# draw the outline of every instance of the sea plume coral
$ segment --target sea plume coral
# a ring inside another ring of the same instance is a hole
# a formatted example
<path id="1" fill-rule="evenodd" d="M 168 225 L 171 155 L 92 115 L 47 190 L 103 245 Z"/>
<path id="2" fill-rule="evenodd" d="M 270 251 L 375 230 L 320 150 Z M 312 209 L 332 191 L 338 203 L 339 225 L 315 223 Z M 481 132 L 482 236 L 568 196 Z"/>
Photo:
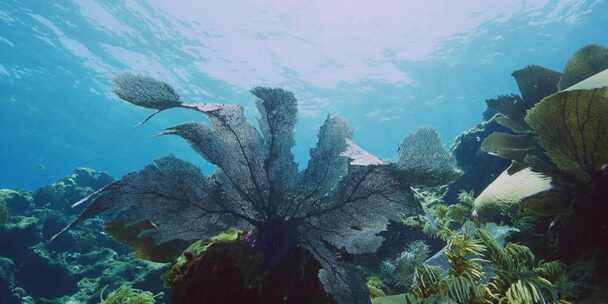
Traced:
<path id="1" fill-rule="evenodd" d="M 190 109 L 206 115 L 211 124 L 185 123 L 162 130 L 161 135 L 175 135 L 183 138 L 205 159 L 218 168 L 211 176 L 206 176 L 195 166 L 172 156 L 162 158 L 138 172 L 131 173 L 77 203 L 88 206 L 72 225 L 102 213 L 108 215 L 112 222 L 127 226 L 145 222 L 139 237 L 153 239 L 158 246 L 176 240 L 192 241 L 208 238 L 229 228 L 255 231 L 255 245 L 263 252 L 266 268 L 273 269 L 293 248 L 305 248 L 320 263 L 319 280 L 339 304 L 370 303 L 365 279 L 353 264 L 337 256 L 337 251 L 355 254 L 375 252 L 384 240 L 378 233 L 385 230 L 390 221 L 399 221 L 402 215 L 415 214 L 421 210 L 410 189 L 411 184 L 396 174 L 402 166 L 385 162 L 367 152 L 352 141 L 352 131 L 343 120 L 337 117 L 328 117 L 319 131 L 317 145 L 310 150 L 310 160 L 306 169 L 299 173 L 291 151 L 294 141 L 293 134 L 297 113 L 297 101 L 292 93 L 278 88 L 255 88 L 250 92 L 257 97 L 256 104 L 259 114 L 259 130 L 246 120 L 241 106 L 228 104 L 182 103 L 173 89 L 164 82 L 125 73 L 117 77 L 115 91 L 119 97 L 136 105 L 161 111 L 173 108 Z M 417 171 L 445 169 L 449 157 L 436 141 L 430 141 L 434 155 Z M 422 146 L 417 146 L 408 157 L 422 152 Z M 153 246 L 153 242 L 137 242 L 148 247 Z M 153 249 L 145 248 L 148 255 Z"/>
<path id="2" fill-rule="evenodd" d="M 415 304 L 428 303 L 506 303 L 510 304 L 531 303 L 570 303 L 557 295 L 556 281 L 566 279 L 563 275 L 565 265 L 557 261 L 546 262 L 538 261 L 530 249 L 526 246 L 510 242 L 505 245 L 498 241 L 491 232 L 484 229 L 470 227 L 466 230 L 451 233 L 445 252 L 448 263 L 446 273 L 438 267 L 424 264 L 415 270 L 414 281 L 411 291 L 401 297 L 401 303 Z"/>

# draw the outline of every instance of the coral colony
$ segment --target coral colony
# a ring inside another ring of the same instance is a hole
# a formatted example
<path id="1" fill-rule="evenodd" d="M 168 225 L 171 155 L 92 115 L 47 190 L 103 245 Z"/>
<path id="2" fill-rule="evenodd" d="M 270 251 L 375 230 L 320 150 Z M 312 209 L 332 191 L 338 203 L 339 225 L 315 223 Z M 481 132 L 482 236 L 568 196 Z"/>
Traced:
<path id="1" fill-rule="evenodd" d="M 216 170 L 207 177 L 196 166 L 168 155 L 143 168 L 115 182 L 109 175 L 81 168 L 72 175 L 33 192 L 0 189 L 0 256 L 0 300 L 12 303 L 64 296 L 61 301 L 89 301 L 96 297 L 104 303 L 124 302 L 153 303 L 161 297 L 162 286 L 152 287 L 155 294 L 139 289 L 162 269 L 172 303 L 223 303 L 228 299 L 248 299 L 250 303 L 327 303 L 350 304 L 389 303 L 569 303 L 583 299 L 595 304 L 605 300 L 605 258 L 608 252 L 607 206 L 608 184 L 608 49 L 592 44 L 577 51 L 561 73 L 533 64 L 513 73 L 521 94 L 504 95 L 488 100 L 483 123 L 459 136 L 451 154 L 444 149 L 435 129 L 421 128 L 403 139 L 395 162 L 378 159 L 353 142 L 352 131 L 340 117 L 328 116 L 320 129 L 306 169 L 299 171 L 292 154 L 298 102 L 293 94 L 280 88 L 253 88 L 252 92 L 258 112 L 258 122 L 252 125 L 245 117 L 241 105 L 183 102 L 172 87 L 161 81 L 125 72 L 114 78 L 116 96 L 132 104 L 154 110 L 143 122 L 169 109 L 186 109 L 205 114 L 209 123 L 185 123 L 161 130 L 160 135 L 182 137 Z M 56 279 L 46 285 L 24 275 L 41 269 Z M 109 241 L 109 236 L 130 246 L 139 259 L 115 253 L 125 249 Z M 47 244 L 39 243 L 64 226 Z M 11 259 L 23 258 L 19 268 Z M 66 208 L 74 200 L 76 209 Z"/>
<path id="2" fill-rule="evenodd" d="M 132 224 L 147 221 L 154 224 L 144 234 L 153 238 L 158 245 L 175 240 L 197 240 L 211 237 L 229 228 L 253 232 L 245 238 L 262 251 L 266 268 L 274 268 L 295 247 L 305 248 L 321 265 L 319 279 L 327 292 L 340 304 L 370 303 L 365 277 L 353 264 L 338 258 L 337 252 L 343 251 L 349 254 L 374 253 L 384 241 L 378 233 L 386 229 L 389 221 L 399 221 L 400 216 L 418 213 L 421 209 L 413 198 L 410 188 L 418 176 L 422 181 L 434 176 L 456 176 L 450 156 L 442 147 L 435 130 L 426 129 L 407 139 L 410 143 L 402 145 L 400 161 L 395 164 L 383 161 L 364 150 L 352 141 L 352 132 L 343 119 L 329 116 L 319 131 L 317 145 L 310 152 L 308 167 L 299 173 L 291 152 L 298 103 L 292 93 L 278 88 L 255 88 L 251 92 L 256 98 L 259 130 L 246 120 L 241 106 L 232 104 L 184 103 L 168 84 L 150 78 L 126 73 L 115 77 L 115 93 L 124 100 L 139 106 L 157 110 L 143 122 L 158 113 L 173 108 L 189 109 L 205 114 L 212 127 L 199 123 L 186 123 L 162 130 L 161 135 L 176 135 L 186 139 L 203 158 L 218 168 L 211 176 L 204 176 L 196 166 L 171 156 L 161 158 L 141 171 L 130 174 L 77 203 L 89 205 L 75 223 L 102 213 L 112 214 L 109 219 Z"/>

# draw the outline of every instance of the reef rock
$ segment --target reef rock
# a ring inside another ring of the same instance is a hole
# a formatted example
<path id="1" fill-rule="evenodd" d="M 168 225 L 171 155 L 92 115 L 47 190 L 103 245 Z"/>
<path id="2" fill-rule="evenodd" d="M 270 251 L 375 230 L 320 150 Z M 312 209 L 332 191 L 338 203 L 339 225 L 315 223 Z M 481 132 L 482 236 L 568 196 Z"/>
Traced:
<path id="1" fill-rule="evenodd" d="M 11 221 L 5 225 L 3 229 L 0 229 L 0 256 L 8 257 L 16 260 L 17 259 L 21 260 L 30 250 L 29 247 L 30 247 L 41 241 L 41 236 L 38 224 L 39 224 L 39 220 L 34 217 L 16 216 L 11 219 Z"/>
<path id="2" fill-rule="evenodd" d="M 461 177 L 450 183 L 444 198 L 446 202 L 451 203 L 458 202 L 458 195 L 460 191 L 473 191 L 476 196 L 499 175 L 503 171 L 509 166 L 510 161 L 486 153 L 481 150 L 481 144 L 485 138 L 494 132 L 510 132 L 510 130 L 502 126 L 496 122 L 495 117 L 490 120 L 483 122 L 473 128 L 466 131 L 457 138 L 453 147 L 452 152 L 457 163 L 464 173 Z"/>
<path id="3" fill-rule="evenodd" d="M 79 279 L 77 283 L 77 289 L 67 293 L 63 293 L 61 298 L 50 299 L 49 301 L 53 303 L 78 303 L 97 304 L 104 290 L 116 290 L 123 286 L 128 285 L 158 294 L 164 290 L 161 277 L 168 267 L 166 264 L 159 264 L 141 260 L 129 255 L 119 254 L 112 249 L 104 248 L 99 249 L 86 253 L 67 253 L 63 255 L 63 258 L 73 274 Z"/>
<path id="4" fill-rule="evenodd" d="M 8 209 L 7 208 L 6 204 L 2 203 L 0 203 L 0 227 L 4 227 L 8 221 L 9 217 Z"/>
<path id="5" fill-rule="evenodd" d="M 27 191 L 8 189 L 0 189 L 0 204 L 4 204 L 8 209 L 9 213 L 16 214 L 22 214 L 31 209 L 33 201 L 31 193 Z"/>
<path id="6" fill-rule="evenodd" d="M 520 91 L 523 100 L 525 104 L 524 107 L 529 108 L 533 106 L 545 97 L 550 95 L 556 92 L 558 88 L 558 83 L 562 74 L 558 72 L 536 65 L 530 65 L 518 70 L 514 71 L 512 75 L 516 81 Z"/>
<path id="7" fill-rule="evenodd" d="M 34 192 L 33 197 L 35 205 L 39 208 L 43 207 L 62 211 L 73 214 L 80 211 L 71 207 L 71 205 L 86 196 L 92 193 L 96 190 L 112 182 L 113 178 L 104 172 L 98 172 L 94 170 L 86 168 L 76 168 L 72 175 L 65 177 L 51 185 L 40 188 Z"/>
<path id="8" fill-rule="evenodd" d="M 0 303 L 13 304 L 18 304 L 18 297 L 14 294 L 15 278 L 15 272 L 16 268 L 15 263 L 11 260 L 6 258 L 0 257 Z"/>
<path id="9" fill-rule="evenodd" d="M 340 304 L 368 304 L 370 299 L 363 273 L 353 264 L 336 259 L 335 249 L 353 254 L 374 253 L 385 240 L 379 235 L 391 221 L 401 221 L 401 216 L 420 213 L 422 209 L 414 198 L 410 188 L 424 179 L 411 180 L 402 178 L 412 176 L 401 171 L 415 171 L 418 178 L 453 172 L 447 153 L 438 157 L 415 158 L 416 151 L 428 148 L 436 153 L 436 134 L 431 131 L 412 138 L 414 150 L 400 149 L 400 154 L 409 154 L 396 164 L 382 161 L 354 143 L 351 130 L 343 119 L 329 116 L 319 130 L 317 145 L 311 151 L 307 169 L 299 172 L 291 151 L 297 114 L 297 101 L 293 93 L 277 88 L 254 88 L 251 92 L 256 98 L 256 105 L 261 117 L 256 126 L 247 121 L 242 106 L 234 104 L 181 103 L 173 90 L 164 83 L 145 77 L 123 74 L 115 78 L 115 91 L 120 98 L 136 105 L 163 111 L 169 108 L 186 108 L 205 114 L 211 124 L 185 123 L 162 130 L 162 135 L 177 135 L 188 141 L 203 158 L 220 169 L 211 176 L 205 176 L 198 167 L 171 156 L 161 158 L 137 172 L 132 173 L 79 203 L 88 206 L 74 222 L 65 228 L 62 233 L 87 219 L 105 212 L 108 225 L 120 221 L 132 223 L 153 222 L 139 236 L 152 238 L 158 246 L 177 240 L 192 241 L 208 238 L 230 227 L 254 231 L 257 245 L 263 252 L 265 267 L 273 268 L 282 263 L 292 249 L 303 248 L 323 266 L 317 276 L 324 289 Z M 137 246 L 151 243 L 130 238 L 129 243 Z M 411 160 L 420 160 L 424 166 L 404 166 Z"/>
<path id="10" fill-rule="evenodd" d="M 238 241 L 213 243 L 199 256 L 193 256 L 191 252 L 186 251 L 189 261 L 183 265 L 177 264 L 166 276 L 167 282 L 171 287 L 171 303 L 184 304 L 204 303 L 208 304 L 239 303 L 259 304 L 278 303 L 303 304 L 314 303 L 335 303 L 330 296 L 324 290 L 318 278 L 320 264 L 306 251 L 301 248 L 294 248 L 281 263 L 274 268 L 263 271 L 263 256 L 247 242 L 242 240 Z"/>
<path id="11" fill-rule="evenodd" d="M 558 83 L 562 74 L 558 72 L 536 65 L 529 65 L 512 73 L 520 91 L 521 95 L 503 95 L 496 98 L 486 100 L 487 108 L 483 115 L 485 120 L 474 128 L 467 130 L 456 139 L 452 151 L 459 167 L 464 171 L 463 176 L 450 183 L 444 198 L 447 202 L 456 202 L 458 193 L 462 191 L 473 191 L 476 196 L 487 186 L 505 169 L 509 166 L 510 161 L 488 154 L 481 149 L 483 141 L 493 133 L 498 132 L 512 135 L 514 130 L 519 131 L 530 129 L 524 121 L 526 111 L 546 97 L 558 91 Z"/>
<path id="12" fill-rule="evenodd" d="M 561 91 L 587 78 L 608 68 L 608 49 L 599 45 L 592 44 L 579 49 L 568 61 L 564 69 L 563 74 L 558 85 Z"/>
<path id="13" fill-rule="evenodd" d="M 20 269 L 16 274 L 16 281 L 18 286 L 26 290 L 31 295 L 36 298 L 40 297 L 51 298 L 74 292 L 77 288 L 77 279 L 73 272 L 60 260 L 56 260 L 45 250 L 43 246 L 39 245 L 29 250 L 28 254 L 19 258 Z"/>
<path id="14" fill-rule="evenodd" d="M 62 179 L 51 185 L 43 187 L 32 193 L 26 191 L 7 189 L 0 189 L 0 207 L 4 207 L 3 225 L 0 225 L 0 304 L 35 303 L 79 303 L 98 304 L 102 289 L 114 290 L 124 285 L 129 285 L 158 293 L 163 291 L 161 276 L 167 268 L 165 264 L 150 263 L 129 255 L 126 247 L 114 241 L 107 235 L 101 232 L 103 228 L 99 220 L 93 219 L 78 228 L 69 231 L 60 239 L 50 244 L 46 241 L 70 221 L 74 215 L 67 213 L 71 204 L 112 181 L 111 177 L 105 173 L 100 173 L 91 169 L 79 168 L 71 175 Z"/>

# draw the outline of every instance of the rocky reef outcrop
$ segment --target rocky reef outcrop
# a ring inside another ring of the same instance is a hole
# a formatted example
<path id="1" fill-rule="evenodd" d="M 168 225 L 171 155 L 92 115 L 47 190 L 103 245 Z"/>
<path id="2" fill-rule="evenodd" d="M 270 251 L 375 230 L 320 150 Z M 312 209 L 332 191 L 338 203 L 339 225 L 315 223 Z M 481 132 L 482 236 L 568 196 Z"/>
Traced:
<path id="1" fill-rule="evenodd" d="M 555 93 L 558 89 L 558 84 L 562 78 L 562 73 L 536 65 L 530 65 L 513 72 L 512 75 L 518 86 L 521 95 L 504 95 L 491 99 L 486 100 L 487 108 L 483 113 L 483 121 L 475 127 L 466 131 L 455 140 L 452 151 L 458 165 L 463 172 L 462 176 L 449 184 L 444 197 L 445 201 L 451 203 L 457 202 L 458 193 L 462 191 L 472 192 L 477 195 L 487 186 L 503 171 L 509 166 L 510 161 L 490 154 L 483 150 L 482 144 L 487 137 L 494 133 L 514 134 L 512 130 L 521 128 L 525 125 L 523 121 L 526 111 L 531 108 L 545 97 Z M 498 113 L 509 113 L 504 115 Z"/>
<path id="2" fill-rule="evenodd" d="M 172 290 L 171 303 L 191 304 L 198 303 L 250 303 L 254 304 L 271 303 L 291 303 L 296 304 L 319 303 L 335 303 L 330 295 L 325 292 L 317 276 L 320 269 L 319 263 L 307 252 L 301 248 L 294 248 L 280 264 L 273 268 L 262 271 L 264 262 L 262 253 L 253 248 L 246 240 L 238 239 L 233 241 L 213 242 L 206 247 L 200 254 L 195 255 L 190 251 L 185 252 L 186 260 L 182 263 L 177 263 L 165 277 Z"/>
<path id="3" fill-rule="evenodd" d="M 17 303 L 18 298 L 13 292 L 15 285 L 15 275 L 16 267 L 15 263 L 11 260 L 6 258 L 0 258 L 0 303 Z"/>
<path id="4" fill-rule="evenodd" d="M 0 224 L 0 304 L 32 303 L 98 303 L 102 292 L 106 290 L 106 295 L 122 286 L 127 285 L 157 293 L 163 292 L 161 276 L 166 270 L 168 266 L 139 259 L 130 254 L 128 249 L 105 234 L 103 226 L 99 220 L 91 220 L 78 228 L 70 231 L 52 243 L 47 243 L 51 236 L 72 220 L 78 211 L 70 208 L 73 203 L 113 181 L 112 177 L 105 173 L 86 168 L 78 168 L 70 175 L 59 180 L 51 185 L 42 187 L 32 192 L 12 189 L 0 189 L 0 206 L 3 210 L 4 218 Z"/>
<path id="5" fill-rule="evenodd" d="M 452 151 L 453 155 L 463 172 L 462 176 L 449 184 L 447 191 L 444 198 L 446 202 L 453 203 L 458 202 L 458 195 L 460 191 L 472 191 L 477 195 L 488 185 L 504 170 L 509 166 L 510 161 L 491 155 L 481 150 L 481 142 L 494 132 L 509 132 L 509 130 L 497 123 L 493 117 L 487 121 L 483 121 L 475 127 L 465 131 L 460 136 L 456 138 Z"/>
<path id="6" fill-rule="evenodd" d="M 59 180 L 51 185 L 45 186 L 38 189 L 32 193 L 34 205 L 38 208 L 46 208 L 54 210 L 59 210 L 64 212 L 73 214 L 78 212 L 78 208 L 71 208 L 71 205 L 80 199 L 113 181 L 112 177 L 104 172 L 97 172 L 91 169 L 85 168 L 76 168 L 72 174 Z"/>

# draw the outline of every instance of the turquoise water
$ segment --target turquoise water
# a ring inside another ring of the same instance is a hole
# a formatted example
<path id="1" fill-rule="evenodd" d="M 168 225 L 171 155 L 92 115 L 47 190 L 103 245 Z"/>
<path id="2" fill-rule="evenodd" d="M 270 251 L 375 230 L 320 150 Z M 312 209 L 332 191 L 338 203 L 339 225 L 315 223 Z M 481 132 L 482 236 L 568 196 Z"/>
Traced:
<path id="1" fill-rule="evenodd" d="M 0 304 L 132 304 L 119 298 L 139 299 L 138 303 L 213 304 L 236 303 L 267 304 L 476 303 L 538 304 L 607 302 L 608 240 L 608 127 L 608 0 L 431 0 L 427 1 L 267 0 L 227 1 L 143 0 L 0 0 Z M 157 110 L 150 122 L 139 124 Z"/>
<path id="2" fill-rule="evenodd" d="M 355 138 L 359 144 L 382 158 L 395 159 L 397 145 L 405 135 L 422 126 L 436 127 L 447 147 L 463 130 L 476 125 L 485 106 L 484 99 L 518 91 L 509 73 L 532 63 L 561 71 L 567 58 L 578 48 L 589 43 L 607 44 L 608 3 L 603 1 L 499 1 L 494 4 L 465 0 L 461 8 L 447 1 L 434 1 L 429 5 L 399 3 L 348 5 L 342 2 L 326 5 L 313 1 L 255 1 L 248 3 L 230 1 L 224 4 L 179 2 L 97 1 L 19 1 L 5 0 L 0 3 L 0 127 L 0 186 L 30 189 L 52 182 L 78 166 L 100 168 L 118 176 L 142 167 L 153 159 L 171 152 L 211 170 L 178 139 L 153 137 L 158 130 L 175 122 L 197 118 L 193 113 L 165 112 L 144 127 L 134 127 L 148 112 L 133 107 L 112 96 L 109 82 L 113 74 L 126 70 L 153 76 L 174 85 L 185 100 L 209 100 L 242 103 L 253 116 L 253 98 L 247 90 L 256 85 L 280 86 L 294 92 L 301 105 L 294 152 L 301 168 L 305 165 L 309 148 L 314 145 L 316 131 L 328 113 L 344 117 L 355 130 Z"/>

